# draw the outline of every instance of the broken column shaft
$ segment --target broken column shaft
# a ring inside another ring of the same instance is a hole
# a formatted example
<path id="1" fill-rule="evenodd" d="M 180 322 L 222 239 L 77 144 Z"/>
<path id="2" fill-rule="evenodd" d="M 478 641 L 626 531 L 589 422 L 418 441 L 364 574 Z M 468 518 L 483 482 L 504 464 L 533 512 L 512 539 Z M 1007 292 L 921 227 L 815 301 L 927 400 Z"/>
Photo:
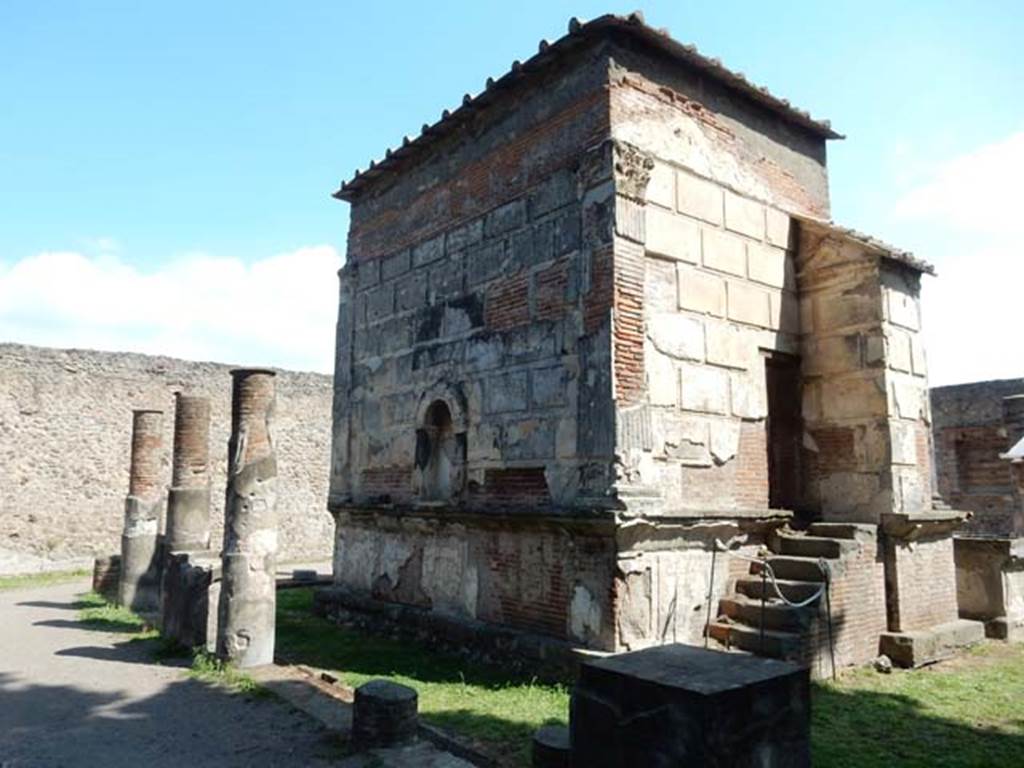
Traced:
<path id="1" fill-rule="evenodd" d="M 164 485 L 161 481 L 161 466 L 163 442 L 162 410 L 134 410 L 133 422 L 129 490 L 126 500 L 122 547 L 121 572 L 118 595 L 120 604 L 134 611 L 144 613 L 158 611 L 160 607 L 158 540 L 160 522 L 164 501 Z"/>
<path id="2" fill-rule="evenodd" d="M 232 415 L 222 560 L 222 577 L 216 650 L 220 657 L 242 668 L 273 663 L 275 616 L 275 559 L 277 546 L 276 495 L 276 461 L 271 440 L 269 424 L 274 406 L 274 372 L 260 369 L 238 369 L 233 371 Z"/>
<path id="3" fill-rule="evenodd" d="M 168 551 L 208 550 L 210 542 L 209 503 L 210 499 L 209 458 L 210 403 L 207 398 L 180 393 L 176 393 L 172 480 L 168 502 L 168 510 L 165 540 Z"/>

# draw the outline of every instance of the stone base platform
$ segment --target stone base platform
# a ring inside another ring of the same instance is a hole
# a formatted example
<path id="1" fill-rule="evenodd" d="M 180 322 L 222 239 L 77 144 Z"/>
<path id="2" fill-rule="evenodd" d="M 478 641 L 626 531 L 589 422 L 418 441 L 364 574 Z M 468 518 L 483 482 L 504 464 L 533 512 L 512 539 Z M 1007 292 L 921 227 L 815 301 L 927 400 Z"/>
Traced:
<path id="1" fill-rule="evenodd" d="M 924 630 L 882 633 L 880 640 L 880 652 L 890 658 L 895 665 L 907 668 L 917 667 L 947 658 L 952 655 L 954 650 L 980 641 L 985 638 L 985 626 L 980 622 L 960 619 Z"/>
<path id="2" fill-rule="evenodd" d="M 1012 619 L 1005 616 L 1001 616 L 984 621 L 985 632 L 985 636 L 991 639 L 1002 640 L 1010 642 L 1024 642 L 1024 620 L 1020 619 Z"/>

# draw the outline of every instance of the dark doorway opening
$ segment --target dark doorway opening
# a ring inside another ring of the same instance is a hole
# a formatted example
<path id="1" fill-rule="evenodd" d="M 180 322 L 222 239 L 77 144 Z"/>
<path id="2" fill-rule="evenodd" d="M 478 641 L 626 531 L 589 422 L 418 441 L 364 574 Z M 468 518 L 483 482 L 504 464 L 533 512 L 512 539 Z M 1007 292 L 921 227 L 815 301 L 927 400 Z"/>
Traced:
<path id="1" fill-rule="evenodd" d="M 801 450 L 803 430 L 800 362 L 798 357 L 779 353 L 771 353 L 765 358 L 767 403 L 767 438 L 769 493 L 769 506 L 775 509 L 799 510 L 802 506 L 802 481 Z"/>

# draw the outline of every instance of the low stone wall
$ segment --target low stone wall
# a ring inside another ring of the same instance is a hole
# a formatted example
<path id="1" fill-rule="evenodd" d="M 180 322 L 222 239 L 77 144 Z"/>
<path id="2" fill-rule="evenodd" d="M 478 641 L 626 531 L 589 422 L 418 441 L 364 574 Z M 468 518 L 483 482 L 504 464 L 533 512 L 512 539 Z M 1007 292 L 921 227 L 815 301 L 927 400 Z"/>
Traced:
<path id="1" fill-rule="evenodd" d="M 50 349 L 0 343 L 0 573 L 31 572 L 91 563 L 91 557 L 119 551 L 128 479 L 133 407 L 164 409 L 164 451 L 160 464 L 165 484 L 170 484 L 174 394 L 178 389 L 211 398 L 211 512 L 214 548 L 220 549 L 230 421 L 231 366 L 125 353 Z M 330 558 L 335 526 L 326 508 L 331 412 L 331 376 L 280 371 L 273 431 L 279 466 L 279 561 Z"/>
<path id="2" fill-rule="evenodd" d="M 954 545 L 959 613 L 962 618 L 984 622 L 988 637 L 1018 640 L 1024 638 L 1024 539 L 987 539 L 962 537 L 954 539 Z"/>

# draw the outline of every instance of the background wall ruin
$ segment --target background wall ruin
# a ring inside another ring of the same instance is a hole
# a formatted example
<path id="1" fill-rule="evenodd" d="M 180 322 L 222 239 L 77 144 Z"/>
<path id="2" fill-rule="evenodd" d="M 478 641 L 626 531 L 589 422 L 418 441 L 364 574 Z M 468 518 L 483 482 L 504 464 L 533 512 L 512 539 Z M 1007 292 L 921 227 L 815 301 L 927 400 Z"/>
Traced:
<path id="1" fill-rule="evenodd" d="M 212 548 L 221 546 L 231 387 L 230 366 L 124 353 L 50 349 L 0 344 L 0 574 L 63 567 L 84 558 L 119 551 L 131 441 L 132 408 L 158 408 L 172 414 L 176 389 L 208 397 L 211 403 L 211 498 Z M 335 524 L 325 508 L 329 462 L 331 377 L 319 374 L 281 371 L 279 375 L 275 438 L 279 464 L 280 561 L 330 558 Z M 173 418 L 164 419 L 163 483 L 170 485 Z"/>

